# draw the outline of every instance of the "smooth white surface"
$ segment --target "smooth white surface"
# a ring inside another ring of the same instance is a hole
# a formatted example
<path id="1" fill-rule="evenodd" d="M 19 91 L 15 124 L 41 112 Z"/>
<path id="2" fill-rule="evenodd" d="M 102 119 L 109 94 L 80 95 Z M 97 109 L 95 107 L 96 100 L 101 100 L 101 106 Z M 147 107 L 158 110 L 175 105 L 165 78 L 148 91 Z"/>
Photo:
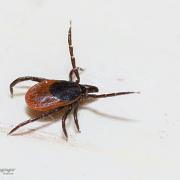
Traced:
<path id="1" fill-rule="evenodd" d="M 156 0 L 148 1 L 136 0 L 120 1 L 116 0 L 106 1 L 98 0 L 85 1 L 79 0 L 74 1 L 44 0 L 8 0 L 0 2 L 0 60 L 1 64 L 0 77 L 1 86 L 0 91 L 0 168 L 16 168 L 13 175 L 4 175 L 0 172 L 0 179 L 26 180 L 39 179 L 69 180 L 92 179 L 154 180 L 167 179 L 179 180 L 180 176 L 179 170 L 180 160 L 180 120 L 179 105 L 180 99 L 179 95 L 180 89 L 179 81 L 180 55 L 180 25 L 179 21 L 180 13 L 179 9 L 180 5 L 179 1 L 173 0 Z M 67 32 L 69 25 L 69 20 L 73 20 L 73 42 L 78 66 L 86 69 L 81 75 L 82 83 L 88 83 L 98 86 L 101 92 L 129 91 L 136 90 L 141 91 L 141 95 L 132 95 L 98 100 L 84 105 L 79 112 L 79 122 L 82 133 L 78 134 L 74 129 L 73 117 L 69 117 L 67 128 L 69 135 L 68 143 L 63 139 L 60 119 L 56 114 L 54 122 L 49 118 L 21 128 L 18 132 L 26 132 L 32 129 L 37 130 L 18 136 L 6 136 L 7 132 L 18 123 L 28 119 L 31 114 L 27 113 L 24 98 L 26 87 L 34 83 L 28 82 L 20 83 L 15 90 L 16 94 L 14 98 L 10 98 L 9 87 L 10 82 L 20 76 L 28 75 L 46 77 L 56 79 L 67 79 L 71 67 L 67 43 Z M 35 129 L 42 126 L 43 128 Z"/>

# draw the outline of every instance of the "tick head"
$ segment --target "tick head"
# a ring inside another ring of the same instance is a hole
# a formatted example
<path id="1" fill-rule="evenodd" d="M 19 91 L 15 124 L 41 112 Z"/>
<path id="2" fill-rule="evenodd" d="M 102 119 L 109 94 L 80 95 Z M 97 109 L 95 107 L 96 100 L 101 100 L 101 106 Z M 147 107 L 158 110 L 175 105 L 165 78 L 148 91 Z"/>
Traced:
<path id="1" fill-rule="evenodd" d="M 96 86 L 86 85 L 80 85 L 82 92 L 83 93 L 85 94 L 90 93 L 98 92 L 99 90 Z"/>

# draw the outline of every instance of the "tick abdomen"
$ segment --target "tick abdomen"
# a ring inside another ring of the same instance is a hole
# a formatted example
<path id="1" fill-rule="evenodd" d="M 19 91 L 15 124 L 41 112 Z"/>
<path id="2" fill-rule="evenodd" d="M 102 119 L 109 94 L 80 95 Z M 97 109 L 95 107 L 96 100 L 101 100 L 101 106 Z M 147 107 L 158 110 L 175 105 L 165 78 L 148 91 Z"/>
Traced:
<path id="1" fill-rule="evenodd" d="M 48 111 L 55 108 L 62 106 L 65 106 L 72 103 L 72 102 L 76 101 L 81 94 L 81 90 L 78 84 L 77 84 L 73 82 L 57 80 L 45 80 L 31 87 L 27 92 L 25 98 L 27 104 L 30 109 L 41 111 Z"/>

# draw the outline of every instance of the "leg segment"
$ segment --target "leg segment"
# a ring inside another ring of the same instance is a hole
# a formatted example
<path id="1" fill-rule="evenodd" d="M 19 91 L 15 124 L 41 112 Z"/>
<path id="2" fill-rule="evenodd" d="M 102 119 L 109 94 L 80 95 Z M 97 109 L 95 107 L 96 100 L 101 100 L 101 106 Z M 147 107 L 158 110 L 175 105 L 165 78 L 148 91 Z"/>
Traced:
<path id="1" fill-rule="evenodd" d="M 94 94 L 87 94 L 86 98 L 103 98 L 117 96 L 121 95 L 125 95 L 135 93 L 139 94 L 141 92 L 118 92 L 116 93 L 102 94 L 98 95 Z"/>
<path id="2" fill-rule="evenodd" d="M 79 132 L 80 132 L 79 123 L 78 122 L 77 113 L 79 105 L 79 103 L 78 101 L 75 105 L 73 114 L 76 127 L 78 131 Z"/>
<path id="3" fill-rule="evenodd" d="M 79 73 L 79 71 L 84 71 L 84 69 L 79 67 L 75 67 L 77 68 L 71 70 L 69 74 L 69 80 L 72 81 L 73 81 L 73 72 L 75 74 L 76 69 Z"/>
<path id="4" fill-rule="evenodd" d="M 10 90 L 12 97 L 13 95 L 13 87 L 17 84 L 23 81 L 31 80 L 32 81 L 40 82 L 46 79 L 44 78 L 38 77 L 26 76 L 24 77 L 20 77 L 14 80 L 10 85 Z"/>
<path id="5" fill-rule="evenodd" d="M 25 125 L 33 122 L 38 120 L 39 119 L 46 117 L 63 109 L 65 107 L 59 107 L 53 110 L 43 114 L 38 117 L 31 119 L 30 119 L 19 124 L 8 133 L 9 134 L 11 134 L 21 127 Z"/>
<path id="6" fill-rule="evenodd" d="M 66 126 L 65 122 L 68 115 L 71 111 L 72 110 L 72 106 L 70 105 L 66 112 L 64 114 L 62 118 L 62 128 L 65 136 L 68 140 L 68 135 L 66 130 Z"/>
<path id="7" fill-rule="evenodd" d="M 71 23 L 70 21 L 70 25 L 68 33 L 68 40 L 69 50 L 71 58 L 72 68 L 73 66 L 73 72 L 71 69 L 72 73 L 70 71 L 70 74 L 74 73 L 76 77 L 77 80 L 76 81 L 78 84 L 80 82 L 80 78 L 78 70 L 76 67 L 75 57 L 73 51 L 72 38 L 71 27 Z"/>

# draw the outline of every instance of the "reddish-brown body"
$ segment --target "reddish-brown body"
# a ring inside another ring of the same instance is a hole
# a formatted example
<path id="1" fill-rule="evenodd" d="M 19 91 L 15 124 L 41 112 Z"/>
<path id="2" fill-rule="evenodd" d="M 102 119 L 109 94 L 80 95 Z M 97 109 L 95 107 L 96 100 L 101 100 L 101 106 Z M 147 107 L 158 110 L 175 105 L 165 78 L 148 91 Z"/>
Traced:
<path id="1" fill-rule="evenodd" d="M 73 99 L 70 101 L 60 99 L 53 95 L 52 94 L 50 91 L 50 87 L 57 82 L 60 84 L 64 84 L 60 82 L 62 81 L 52 80 L 45 80 L 31 87 L 27 92 L 25 96 L 25 100 L 29 108 L 34 110 L 41 111 L 48 111 L 54 109 L 58 107 L 65 106 L 72 103 L 77 100 L 77 98 Z"/>

